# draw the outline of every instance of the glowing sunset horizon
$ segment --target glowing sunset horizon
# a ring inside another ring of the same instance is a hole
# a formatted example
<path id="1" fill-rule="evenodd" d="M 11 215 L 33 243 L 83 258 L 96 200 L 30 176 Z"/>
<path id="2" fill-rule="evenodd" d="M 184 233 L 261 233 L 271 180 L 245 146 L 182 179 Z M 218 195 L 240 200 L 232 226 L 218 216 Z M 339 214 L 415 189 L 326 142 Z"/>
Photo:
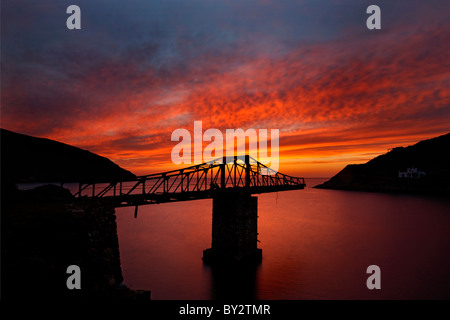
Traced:
<path id="1" fill-rule="evenodd" d="M 405 146 L 450 132 L 450 80 L 449 45 L 450 25 L 448 1 L 377 1 L 382 10 L 382 30 L 367 30 L 366 25 L 368 2 L 294 1 L 249 1 L 244 3 L 223 1 L 161 1 L 124 3 L 116 1 L 78 1 L 82 14 L 82 30 L 68 30 L 65 26 L 67 1 L 51 4 L 14 2 L 2 4 L 2 34 L 1 127 L 16 132 L 60 141 L 104 156 L 137 175 L 159 172 L 184 167 L 171 162 L 171 150 L 178 143 L 170 140 L 172 132 L 181 127 L 192 132 L 194 121 L 202 121 L 205 129 L 279 129 L 280 172 L 303 177 L 330 177 L 351 163 L 364 163 L 394 147 Z"/>

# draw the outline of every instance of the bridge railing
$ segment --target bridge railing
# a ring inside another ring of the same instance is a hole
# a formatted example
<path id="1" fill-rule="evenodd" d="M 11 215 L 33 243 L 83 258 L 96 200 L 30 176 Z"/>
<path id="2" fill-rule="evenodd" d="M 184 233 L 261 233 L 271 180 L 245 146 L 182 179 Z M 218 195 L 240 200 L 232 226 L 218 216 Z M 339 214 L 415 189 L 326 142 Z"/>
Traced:
<path id="1" fill-rule="evenodd" d="M 133 195 L 141 194 L 145 195 L 152 194 L 170 194 L 205 191 L 244 188 L 261 189 L 265 187 L 290 186 L 294 187 L 297 186 L 305 185 L 304 179 L 283 174 L 275 171 L 247 155 L 245 156 L 236 156 L 231 158 L 216 159 L 212 161 L 201 164 L 162 173 L 140 176 L 134 181 L 122 181 L 98 184 L 94 183 L 80 183 L 78 190 L 75 194 L 76 197 L 86 196 L 91 197 L 111 197 Z"/>

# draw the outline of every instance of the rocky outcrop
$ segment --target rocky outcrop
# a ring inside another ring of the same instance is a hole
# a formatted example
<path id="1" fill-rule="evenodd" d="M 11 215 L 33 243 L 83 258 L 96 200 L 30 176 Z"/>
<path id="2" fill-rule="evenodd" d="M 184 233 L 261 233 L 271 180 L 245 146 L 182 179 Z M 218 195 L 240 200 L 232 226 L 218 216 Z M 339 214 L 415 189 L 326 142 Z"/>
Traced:
<path id="1" fill-rule="evenodd" d="M 67 190 L 57 186 L 49 185 L 32 190 L 11 192 L 8 196 L 8 200 L 2 204 L 2 299 L 10 300 L 25 299 L 38 299 L 123 300 L 150 300 L 150 292 L 130 290 L 123 284 L 115 213 L 113 205 L 105 201 L 87 200 L 81 202 L 75 201 Z M 69 290 L 66 285 L 67 278 L 71 275 L 66 272 L 69 265 L 78 265 L 81 270 L 81 290 Z"/>
<path id="2" fill-rule="evenodd" d="M 315 188 L 350 190 L 385 192 L 394 192 L 424 194 L 444 196 L 450 195 L 450 154 L 448 151 L 450 148 L 450 133 L 442 136 L 427 140 L 422 141 L 412 146 L 394 148 L 387 153 L 379 156 L 371 160 L 365 164 L 353 165 L 348 165 L 336 175 L 326 182 L 320 185 Z"/>
<path id="3" fill-rule="evenodd" d="M 0 129 L 1 147 L 1 172 L 2 180 L 9 181 L 14 183 L 25 182 L 105 182 L 131 180 L 135 179 L 135 175 L 119 166 L 108 159 L 85 150 L 52 140 L 15 133 L 4 129 Z"/>

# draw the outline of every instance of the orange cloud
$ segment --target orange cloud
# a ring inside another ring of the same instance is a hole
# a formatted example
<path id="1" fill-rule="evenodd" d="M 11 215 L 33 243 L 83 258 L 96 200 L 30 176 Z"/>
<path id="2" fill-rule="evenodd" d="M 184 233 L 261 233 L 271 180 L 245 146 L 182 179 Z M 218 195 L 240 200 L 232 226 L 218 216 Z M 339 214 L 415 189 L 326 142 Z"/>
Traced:
<path id="1" fill-rule="evenodd" d="M 6 122 L 11 130 L 35 132 L 46 123 L 54 124 L 43 136 L 78 146 L 108 157 L 123 167 L 137 174 L 145 174 L 174 168 L 169 153 L 176 143 L 170 140 L 172 131 L 178 128 L 185 128 L 193 132 L 193 120 L 202 120 L 204 129 L 217 128 L 223 131 L 228 128 L 255 128 L 280 129 L 280 172 L 310 176 L 330 176 L 349 163 L 361 163 L 398 145 L 404 145 L 449 132 L 450 71 L 448 59 L 448 23 L 417 30 L 398 29 L 371 37 L 305 45 L 274 57 L 261 52 L 251 56 L 245 46 L 234 49 L 232 53 L 215 55 L 202 54 L 188 66 L 174 66 L 169 70 L 141 69 L 138 61 L 117 64 L 110 61 L 98 61 L 88 72 L 77 75 L 76 86 L 62 88 L 67 96 L 76 98 L 66 106 L 69 116 L 61 118 L 61 126 L 47 119 L 37 119 L 26 114 L 6 113 Z M 3 96 L 6 104 L 28 103 L 27 96 L 21 96 L 20 85 L 12 81 Z M 60 85 L 53 81 L 44 81 L 43 86 L 50 91 Z M 42 103 L 51 103 L 44 96 Z"/>

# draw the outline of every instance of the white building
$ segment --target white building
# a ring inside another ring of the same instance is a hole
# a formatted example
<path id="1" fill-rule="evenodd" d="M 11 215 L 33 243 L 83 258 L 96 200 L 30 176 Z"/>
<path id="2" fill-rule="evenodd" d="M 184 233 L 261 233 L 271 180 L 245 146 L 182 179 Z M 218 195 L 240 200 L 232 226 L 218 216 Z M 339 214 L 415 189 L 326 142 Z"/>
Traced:
<path id="1" fill-rule="evenodd" d="M 405 171 L 398 171 L 398 177 L 401 178 L 420 178 L 424 176 L 426 176 L 426 172 L 418 170 L 417 168 L 409 168 Z"/>

